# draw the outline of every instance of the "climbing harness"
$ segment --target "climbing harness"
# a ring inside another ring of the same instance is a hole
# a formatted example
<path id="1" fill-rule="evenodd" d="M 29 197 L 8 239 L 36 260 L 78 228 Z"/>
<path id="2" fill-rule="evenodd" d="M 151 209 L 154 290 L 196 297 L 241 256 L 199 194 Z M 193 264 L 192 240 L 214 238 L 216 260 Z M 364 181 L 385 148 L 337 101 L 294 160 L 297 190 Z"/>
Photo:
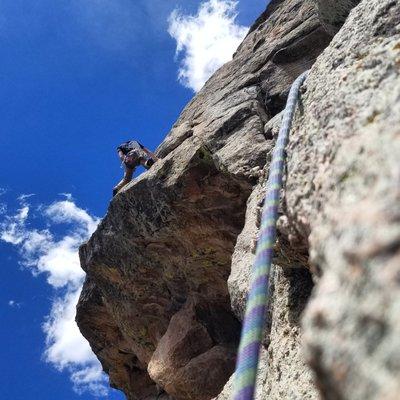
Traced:
<path id="1" fill-rule="evenodd" d="M 308 71 L 306 71 L 295 80 L 291 87 L 287 101 L 281 126 L 271 162 L 263 211 L 259 238 L 257 246 L 255 261 L 253 266 L 250 290 L 248 297 L 237 361 L 234 382 L 233 400 L 252 400 L 254 396 L 261 343 L 264 329 L 264 318 L 268 302 L 269 276 L 276 237 L 276 224 L 278 216 L 278 209 L 283 177 L 285 161 L 285 148 L 287 143 L 295 109 L 298 100 L 300 87 L 306 78 Z"/>

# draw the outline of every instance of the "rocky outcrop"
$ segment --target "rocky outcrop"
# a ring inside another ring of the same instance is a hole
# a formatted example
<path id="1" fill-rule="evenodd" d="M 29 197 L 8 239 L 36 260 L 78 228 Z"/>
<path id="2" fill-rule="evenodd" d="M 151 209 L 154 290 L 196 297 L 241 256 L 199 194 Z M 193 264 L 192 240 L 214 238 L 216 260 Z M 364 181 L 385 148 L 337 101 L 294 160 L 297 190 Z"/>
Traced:
<path id="1" fill-rule="evenodd" d="M 395 399 L 398 393 L 400 349 L 398 307 L 400 303 L 399 267 L 400 247 L 400 167 L 398 161 L 400 153 L 400 35 L 398 21 L 400 5 L 394 0 L 363 0 L 354 10 L 333 40 L 321 25 L 315 3 L 305 0 L 274 0 L 257 21 L 229 64 L 222 67 L 189 104 L 157 151 L 162 159 L 114 198 L 106 216 L 90 240 L 80 250 L 81 263 L 87 277 L 77 309 L 77 323 L 109 375 L 111 385 L 124 391 L 128 399 L 229 399 L 232 380 L 223 388 L 232 373 L 262 205 L 262 189 L 289 86 L 296 76 L 313 65 L 302 94 L 289 145 L 287 175 L 278 225 L 279 232 L 259 380 L 259 399 Z"/>

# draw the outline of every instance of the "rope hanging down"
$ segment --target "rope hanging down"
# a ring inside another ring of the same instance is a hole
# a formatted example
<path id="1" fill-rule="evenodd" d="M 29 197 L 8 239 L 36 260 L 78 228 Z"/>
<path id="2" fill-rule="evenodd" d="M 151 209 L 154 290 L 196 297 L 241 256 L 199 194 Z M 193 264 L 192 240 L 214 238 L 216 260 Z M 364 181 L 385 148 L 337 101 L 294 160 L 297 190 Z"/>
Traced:
<path id="1" fill-rule="evenodd" d="M 287 143 L 295 109 L 299 95 L 299 90 L 307 75 L 307 70 L 295 80 L 290 90 L 281 126 L 271 162 L 263 211 L 259 238 L 257 246 L 256 256 L 252 272 L 252 279 L 246 309 L 234 380 L 233 400 L 252 400 L 254 396 L 259 356 L 264 327 L 264 318 L 268 301 L 269 275 L 273 253 L 273 249 L 276 239 L 276 224 L 278 216 L 278 208 L 283 178 L 285 159 L 285 148 Z"/>

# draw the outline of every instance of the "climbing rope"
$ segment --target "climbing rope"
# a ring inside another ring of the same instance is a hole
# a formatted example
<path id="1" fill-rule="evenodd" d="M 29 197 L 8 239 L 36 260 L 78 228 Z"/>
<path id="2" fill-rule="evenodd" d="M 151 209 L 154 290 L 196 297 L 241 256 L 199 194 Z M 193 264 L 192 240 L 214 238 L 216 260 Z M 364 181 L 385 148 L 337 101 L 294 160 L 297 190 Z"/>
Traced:
<path id="1" fill-rule="evenodd" d="M 299 95 L 299 90 L 307 75 L 307 70 L 295 80 L 290 90 L 281 126 L 271 162 L 264 205 L 255 261 L 253 266 L 251 286 L 247 303 L 234 379 L 234 385 L 233 400 L 252 400 L 254 396 L 261 343 L 264 329 L 264 318 L 268 302 L 269 276 L 276 236 L 276 224 L 278 216 L 278 208 L 283 178 L 285 159 L 285 149 L 288 139 L 292 121 Z"/>

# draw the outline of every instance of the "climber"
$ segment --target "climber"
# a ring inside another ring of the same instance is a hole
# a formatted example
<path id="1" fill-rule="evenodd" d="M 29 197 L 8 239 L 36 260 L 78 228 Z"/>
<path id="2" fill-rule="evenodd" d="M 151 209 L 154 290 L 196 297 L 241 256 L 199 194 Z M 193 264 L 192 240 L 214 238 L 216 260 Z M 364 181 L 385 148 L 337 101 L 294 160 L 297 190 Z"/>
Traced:
<path id="1" fill-rule="evenodd" d="M 156 155 L 146 148 L 143 145 L 136 141 L 132 140 L 123 143 L 119 146 L 117 148 L 118 155 L 121 161 L 124 168 L 124 176 L 122 180 L 113 188 L 113 197 L 127 184 L 131 181 L 134 172 L 137 166 L 141 165 L 148 170 L 158 159 Z"/>

